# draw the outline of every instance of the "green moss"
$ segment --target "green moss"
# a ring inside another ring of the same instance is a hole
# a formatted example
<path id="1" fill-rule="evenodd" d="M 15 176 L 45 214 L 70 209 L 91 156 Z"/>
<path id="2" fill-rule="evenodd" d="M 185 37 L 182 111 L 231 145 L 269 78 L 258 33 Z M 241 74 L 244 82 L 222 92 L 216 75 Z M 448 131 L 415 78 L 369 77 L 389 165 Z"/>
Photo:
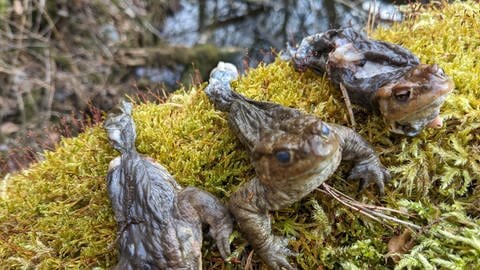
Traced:
<path id="1" fill-rule="evenodd" d="M 373 33 L 374 37 L 402 44 L 417 53 L 424 62 L 439 64 L 455 81 L 456 89 L 442 108 L 442 114 L 446 119 L 445 127 L 439 130 L 427 130 L 413 139 L 389 133 L 380 117 L 358 113 L 356 119 L 359 124 L 358 131 L 373 144 L 392 173 L 392 181 L 387 185 L 387 196 L 378 202 L 372 188 L 357 198 L 361 201 L 406 210 L 412 213 L 410 221 L 426 227 L 413 235 L 416 244 L 396 263 L 396 268 L 434 268 L 459 269 L 480 267 L 480 202 L 480 125 L 479 76 L 480 4 L 469 2 L 448 4 L 441 9 L 431 8 L 390 29 L 379 29 Z M 6 179 L 6 190 L 0 186 L 0 269 L 34 268 L 45 269 L 108 267 L 116 262 L 115 237 L 116 228 L 105 189 L 105 177 L 108 164 L 117 154 L 110 148 L 102 127 L 93 127 L 75 139 L 64 139 L 55 151 L 44 153 L 45 160 L 18 174 Z M 224 113 L 215 112 L 200 88 L 174 95 L 164 104 L 140 104 L 135 107 L 134 115 L 138 131 L 137 145 L 140 152 L 151 156 L 167 167 L 183 186 L 194 185 L 205 189 L 225 200 L 236 187 L 254 176 L 247 154 L 228 128 Z M 311 269 L 317 267 L 354 269 L 393 268 L 394 264 L 386 264 L 387 242 L 402 230 L 400 226 L 380 224 L 341 205 L 322 193 L 316 192 L 288 208 L 272 213 L 274 234 L 295 238 L 290 243 L 291 250 L 300 254 L 291 258 L 301 268 Z M 259 100 L 269 100 L 304 110 L 330 122 L 348 124 L 347 114 L 340 94 L 326 80 L 311 73 L 298 73 L 287 63 L 278 61 L 273 64 L 253 69 L 235 84 L 240 92 Z M 247 261 L 249 249 L 237 232 L 233 237 L 233 246 L 241 264 L 225 265 L 209 239 L 204 245 L 204 265 L 210 269 L 240 269 Z M 349 164 L 342 166 L 330 180 L 330 184 L 348 194 L 355 194 L 357 184 L 345 181 Z"/>

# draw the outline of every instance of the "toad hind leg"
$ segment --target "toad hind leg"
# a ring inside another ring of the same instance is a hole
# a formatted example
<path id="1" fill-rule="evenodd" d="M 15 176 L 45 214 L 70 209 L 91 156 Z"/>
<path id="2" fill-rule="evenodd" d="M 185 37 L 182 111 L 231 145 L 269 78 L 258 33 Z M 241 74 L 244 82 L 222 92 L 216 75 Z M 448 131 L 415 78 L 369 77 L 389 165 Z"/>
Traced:
<path id="1" fill-rule="evenodd" d="M 210 227 L 210 234 L 215 241 L 223 259 L 226 259 L 231 253 L 230 248 L 229 237 L 233 229 L 233 222 L 230 214 L 228 210 L 216 197 L 209 193 L 194 187 L 187 187 L 178 194 L 178 202 L 187 202 L 190 207 L 194 209 L 200 220 L 203 224 L 208 224 Z"/>
<path id="2" fill-rule="evenodd" d="M 256 177 L 232 194 L 229 203 L 230 210 L 235 217 L 238 225 L 242 234 L 252 246 L 257 253 L 268 266 L 275 270 L 285 269 L 290 270 L 296 269 L 288 262 L 286 257 L 293 254 L 286 246 L 287 243 L 280 238 L 272 235 L 270 218 L 267 211 L 274 210 L 269 205 L 266 199 L 267 190 Z"/>

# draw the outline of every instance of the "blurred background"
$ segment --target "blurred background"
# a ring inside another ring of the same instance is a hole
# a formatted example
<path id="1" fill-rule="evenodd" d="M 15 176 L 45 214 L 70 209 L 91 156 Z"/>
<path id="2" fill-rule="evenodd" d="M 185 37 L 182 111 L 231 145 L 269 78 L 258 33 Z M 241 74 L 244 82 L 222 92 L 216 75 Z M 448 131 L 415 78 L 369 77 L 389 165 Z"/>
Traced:
<path id="1" fill-rule="evenodd" d="M 406 4 L 400 1 L 323 0 L 117 0 L 91 1 L 87 0 L 0 0 L 0 177 L 10 172 L 23 168 L 40 158 L 39 151 L 52 149 L 59 138 L 74 136 L 87 127 L 101 121 L 104 114 L 126 95 L 142 100 L 161 102 L 173 90 L 201 83 L 207 79 L 209 72 L 219 60 L 233 62 L 242 70 L 273 61 L 278 53 L 286 47 L 287 42 L 293 45 L 301 41 L 303 37 L 335 27 L 350 26 L 360 30 L 371 29 L 379 25 L 387 26 L 394 22 L 402 20 L 402 14 L 394 4 Z"/>

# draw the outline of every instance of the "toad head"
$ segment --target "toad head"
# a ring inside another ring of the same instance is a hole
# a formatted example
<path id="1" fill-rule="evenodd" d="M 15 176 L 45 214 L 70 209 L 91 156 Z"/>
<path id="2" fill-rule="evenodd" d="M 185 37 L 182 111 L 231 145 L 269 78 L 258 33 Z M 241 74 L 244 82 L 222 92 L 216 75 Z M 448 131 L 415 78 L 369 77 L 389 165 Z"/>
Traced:
<path id="1" fill-rule="evenodd" d="M 283 188 L 289 188 L 283 185 L 297 185 L 308 180 L 313 175 L 320 175 L 332 168 L 335 169 L 340 161 L 338 138 L 328 125 L 320 120 L 308 119 L 299 119 L 296 124 L 293 124 L 291 130 L 287 132 L 284 130 L 271 130 L 262 136 L 264 138 L 253 148 L 252 159 L 257 174 L 261 182 L 268 186 L 282 185 Z"/>
<path id="2" fill-rule="evenodd" d="M 410 136 L 416 136 L 424 127 L 437 128 L 442 127 L 442 120 L 439 115 L 440 108 L 447 96 L 454 89 L 454 83 L 449 77 L 445 75 L 443 70 L 436 65 L 432 65 L 420 64 L 407 73 L 404 77 L 397 81 L 385 85 L 376 92 L 375 98 L 379 106 L 380 112 L 390 125 L 393 132 Z"/>
<path id="3" fill-rule="evenodd" d="M 123 101 L 109 113 L 109 117 L 107 119 L 104 124 L 104 128 L 106 129 L 109 141 L 111 142 L 114 148 L 121 153 L 125 153 L 132 150 L 134 146 L 136 135 L 135 128 L 135 124 L 132 117 L 132 104 L 128 102 Z"/>

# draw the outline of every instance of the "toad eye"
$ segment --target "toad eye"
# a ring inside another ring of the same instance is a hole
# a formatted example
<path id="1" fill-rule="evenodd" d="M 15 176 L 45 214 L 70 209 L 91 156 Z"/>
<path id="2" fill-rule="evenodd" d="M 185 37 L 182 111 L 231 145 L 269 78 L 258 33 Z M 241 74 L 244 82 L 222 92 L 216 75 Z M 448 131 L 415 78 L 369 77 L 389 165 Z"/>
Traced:
<path id="1" fill-rule="evenodd" d="M 322 123 L 321 131 L 322 135 L 327 136 L 328 136 L 330 132 L 330 128 L 325 124 Z"/>
<path id="2" fill-rule="evenodd" d="M 395 93 L 394 95 L 396 100 L 401 102 L 405 102 L 406 101 L 410 98 L 411 92 L 411 90 L 410 89 L 406 89 L 404 90 L 400 90 L 396 92 Z"/>
<path id="3" fill-rule="evenodd" d="M 440 77 L 445 77 L 445 74 L 443 69 L 439 68 L 438 72 L 437 70 L 437 75 Z"/>
<path id="4" fill-rule="evenodd" d="M 291 156 L 290 152 L 286 150 L 282 150 L 275 153 L 275 158 L 281 163 L 285 164 L 290 162 L 292 157 Z"/>

